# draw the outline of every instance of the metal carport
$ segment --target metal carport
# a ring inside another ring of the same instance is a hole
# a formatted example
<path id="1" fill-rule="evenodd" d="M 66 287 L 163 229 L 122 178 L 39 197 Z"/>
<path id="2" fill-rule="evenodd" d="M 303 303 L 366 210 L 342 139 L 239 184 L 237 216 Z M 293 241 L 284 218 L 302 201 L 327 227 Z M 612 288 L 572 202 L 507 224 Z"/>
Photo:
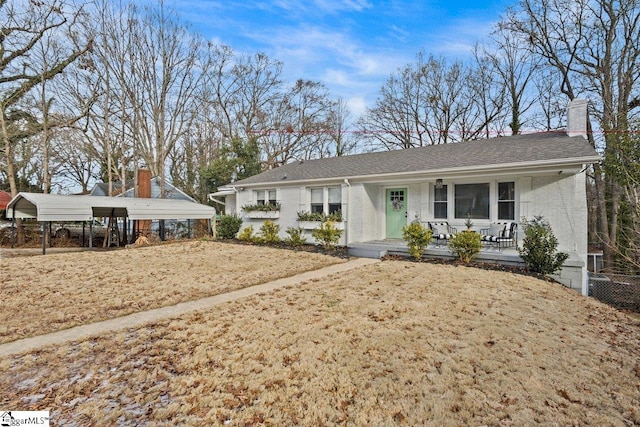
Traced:
<path id="1" fill-rule="evenodd" d="M 159 220 L 170 219 L 179 220 L 202 219 L 212 220 L 216 213 L 215 208 L 209 206 L 182 200 L 141 198 L 101 197 L 82 195 L 62 195 L 21 192 L 12 199 L 7 206 L 6 217 L 10 220 L 32 218 L 44 223 L 56 221 L 90 221 L 95 217 L 107 217 L 112 216 L 126 218 L 133 220 Z M 43 255 L 45 252 L 45 235 L 43 231 Z"/>

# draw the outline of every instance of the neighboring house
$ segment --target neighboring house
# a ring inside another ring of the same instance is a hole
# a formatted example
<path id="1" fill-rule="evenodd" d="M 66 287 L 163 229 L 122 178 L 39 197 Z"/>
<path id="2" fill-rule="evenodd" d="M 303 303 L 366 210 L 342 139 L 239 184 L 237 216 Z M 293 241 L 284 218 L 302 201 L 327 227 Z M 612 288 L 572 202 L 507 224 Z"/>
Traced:
<path id="1" fill-rule="evenodd" d="M 185 200 L 197 203 L 197 201 L 181 190 L 169 182 L 165 182 L 165 198 L 170 199 Z M 127 189 L 124 194 L 121 194 L 121 182 L 117 181 L 113 183 L 114 192 L 116 197 L 134 197 L 134 180 L 127 180 Z M 97 183 L 91 190 L 89 194 L 91 196 L 108 196 L 108 183 Z M 160 177 L 151 177 L 151 198 L 160 198 L 161 190 L 161 182 Z"/>
<path id="2" fill-rule="evenodd" d="M 243 217 L 245 226 L 252 225 L 257 229 L 267 216 L 280 224 L 283 238 L 288 227 L 298 227 L 297 212 L 302 211 L 330 213 L 338 209 L 342 210 L 344 232 L 339 244 L 349 246 L 355 243 L 402 237 L 402 227 L 415 219 L 425 223 L 429 221 L 445 221 L 462 231 L 468 215 L 472 218 L 476 231 L 498 221 L 517 221 L 541 215 L 548 220 L 559 242 L 559 250 L 571 253 L 560 280 L 574 289 L 584 289 L 586 281 L 587 239 L 586 167 L 600 159 L 586 138 L 587 100 L 575 100 L 569 107 L 567 131 L 530 134 L 467 142 L 436 145 L 403 150 L 361 154 L 291 163 L 226 186 L 209 196 L 226 199 L 226 213 L 237 213 Z M 242 206 L 277 202 L 281 205 L 279 212 L 243 211 Z"/>
<path id="3" fill-rule="evenodd" d="M 136 184 L 135 180 L 131 179 L 126 181 L 126 190 L 122 193 L 122 184 L 120 180 L 112 183 L 113 189 L 114 197 L 137 198 L 143 198 L 161 199 L 161 177 L 152 177 L 149 169 L 143 167 L 138 169 L 138 191 L 136 192 L 134 188 Z M 166 238 L 165 230 L 161 227 L 167 227 L 171 229 L 171 233 L 177 236 L 181 236 L 190 235 L 191 221 L 164 221 L 162 226 L 155 220 L 141 220 L 134 222 L 130 221 L 127 225 L 127 228 L 143 235 L 159 234 L 162 239 Z M 165 190 L 163 199 L 182 200 L 194 203 L 198 203 L 196 200 L 169 182 L 165 181 Z M 98 183 L 90 191 L 89 196 L 108 196 L 109 192 L 108 187 L 108 183 Z"/>

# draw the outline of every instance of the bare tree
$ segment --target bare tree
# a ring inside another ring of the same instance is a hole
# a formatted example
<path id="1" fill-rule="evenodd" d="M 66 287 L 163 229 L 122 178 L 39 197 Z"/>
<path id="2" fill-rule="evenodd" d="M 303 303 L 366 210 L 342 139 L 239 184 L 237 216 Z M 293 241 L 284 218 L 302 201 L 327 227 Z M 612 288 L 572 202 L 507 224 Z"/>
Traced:
<path id="1" fill-rule="evenodd" d="M 131 107 L 132 125 L 137 150 L 140 156 L 148 165 L 153 173 L 161 178 L 161 192 L 164 196 L 165 167 L 168 156 L 172 149 L 189 128 L 196 116 L 198 95 L 202 88 L 202 84 L 211 64 L 208 57 L 202 53 L 205 42 L 200 38 L 189 33 L 172 12 L 167 9 L 162 1 L 154 8 L 150 7 L 144 8 L 141 18 L 130 25 L 134 35 L 131 40 L 129 64 L 130 76 L 126 89 Z"/>
<path id="2" fill-rule="evenodd" d="M 88 193 L 90 184 L 100 178 L 100 162 L 93 145 L 87 143 L 86 136 L 80 129 L 67 128 L 58 130 L 52 139 L 52 170 L 56 172 L 53 176 L 52 186 L 64 192 L 75 190 L 80 187 L 80 193 Z"/>
<path id="3" fill-rule="evenodd" d="M 279 98 L 271 113 L 272 121 L 271 129 L 266 129 L 267 133 L 260 140 L 263 152 L 265 168 L 275 168 L 295 159 L 304 160 L 318 157 L 330 130 L 330 122 L 331 104 L 326 87 L 321 83 L 303 80 L 298 80 L 289 91 Z"/>
<path id="4" fill-rule="evenodd" d="M 501 26 L 499 25 L 490 38 L 495 50 L 483 49 L 484 56 L 491 61 L 492 70 L 497 77 L 497 89 L 505 92 L 505 102 L 509 110 L 509 127 L 513 136 L 519 134 L 526 123 L 524 118 L 529 110 L 536 104 L 537 98 L 532 86 L 532 82 L 539 69 L 540 59 L 523 47 L 524 42 L 521 38 L 515 37 Z"/>
<path id="5" fill-rule="evenodd" d="M 537 98 L 536 106 L 538 111 L 532 115 L 531 121 L 534 129 L 542 129 L 546 131 L 550 131 L 560 129 L 566 118 L 566 96 L 559 91 L 560 81 L 556 78 L 556 74 L 547 67 L 540 67 L 537 72 L 533 77 L 533 82 Z"/>
<path id="6" fill-rule="evenodd" d="M 2 0 L 0 4 L 0 25 L 2 33 L 0 39 L 0 128 L 6 168 L 6 174 L 9 181 L 12 194 L 17 194 L 18 190 L 15 179 L 14 153 L 11 145 L 16 141 L 43 131 L 47 124 L 40 121 L 31 113 L 21 109 L 20 102 L 37 87 L 54 78 L 90 48 L 90 41 L 79 40 L 75 32 L 82 9 L 76 9 L 60 0 L 48 2 L 27 2 Z M 38 49 L 45 42 L 57 38 L 66 38 L 68 44 L 54 51 Z M 44 55 L 50 55 L 40 62 L 41 67 L 31 68 L 32 56 L 37 56 L 39 52 Z"/>
<path id="7" fill-rule="evenodd" d="M 380 91 L 380 96 L 373 107 L 357 122 L 364 136 L 370 141 L 387 149 L 406 148 L 478 138 L 487 129 L 492 119 L 499 114 L 501 104 L 499 91 L 494 93 L 484 92 L 484 83 L 474 82 L 474 70 L 458 61 L 449 61 L 431 56 L 425 60 L 424 53 L 419 53 L 416 63 L 410 64 L 388 79 Z"/>
<path id="8" fill-rule="evenodd" d="M 623 191 L 612 173 L 620 159 L 620 149 L 625 143 L 630 121 L 640 108 L 640 92 L 638 87 L 640 76 L 640 18 L 640 3 L 636 0 L 605 0 L 566 2 L 555 0 L 523 0 L 518 8 L 511 11 L 502 23 L 507 29 L 529 41 L 528 47 L 530 51 L 544 60 L 555 72 L 560 82 L 560 90 L 569 100 L 583 95 L 591 100 L 592 112 L 602 132 L 605 146 L 603 165 L 595 165 L 593 176 L 596 188 L 599 219 L 598 235 L 604 246 L 605 267 L 612 268 L 614 264 L 614 255 L 617 249 L 619 207 Z M 593 132 L 589 132 L 590 140 L 595 147 L 597 142 Z"/>
<path id="9" fill-rule="evenodd" d="M 346 103 L 343 99 L 338 99 L 332 106 L 329 113 L 329 120 L 330 128 L 327 146 L 321 155 L 332 156 L 341 156 L 349 154 L 353 152 L 357 144 L 357 142 L 350 130 L 353 124 L 350 111 Z"/>

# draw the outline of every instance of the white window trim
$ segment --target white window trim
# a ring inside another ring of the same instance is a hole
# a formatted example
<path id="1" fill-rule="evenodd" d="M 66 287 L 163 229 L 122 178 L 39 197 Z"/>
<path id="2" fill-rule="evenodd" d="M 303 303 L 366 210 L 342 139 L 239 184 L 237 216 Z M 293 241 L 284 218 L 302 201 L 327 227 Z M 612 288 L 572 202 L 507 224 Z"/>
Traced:
<path id="1" fill-rule="evenodd" d="M 322 189 L 322 194 L 323 214 L 325 215 L 329 214 L 329 188 L 336 188 L 340 190 L 340 199 L 341 197 L 340 206 L 340 210 L 342 210 L 343 198 L 342 186 L 338 185 L 333 186 L 315 187 L 307 187 L 307 195 L 306 206 L 305 210 L 311 213 L 311 190 L 315 190 Z"/>
<path id="2" fill-rule="evenodd" d="M 467 184 L 484 184 L 489 183 L 489 219 L 473 219 L 474 223 L 476 222 L 480 225 L 489 224 L 493 222 L 504 221 L 516 221 L 519 216 L 519 202 L 520 198 L 518 180 L 517 178 L 495 179 L 489 181 L 480 179 L 444 180 L 442 184 L 447 186 L 447 218 L 435 218 L 435 180 L 430 182 L 429 191 L 429 209 L 431 218 L 435 220 L 446 220 L 455 223 L 460 223 L 467 218 L 455 218 L 455 186 Z M 507 182 L 514 182 L 514 219 L 510 220 L 506 219 L 498 219 L 498 199 L 499 183 L 504 183 Z"/>
<path id="3" fill-rule="evenodd" d="M 253 200 L 254 204 L 258 204 L 258 200 L 264 200 L 264 204 L 268 204 L 270 201 L 269 196 L 269 192 L 274 191 L 275 191 L 276 195 L 275 203 L 279 203 L 280 199 L 279 189 L 273 188 L 267 188 L 269 189 L 265 189 L 255 190 L 253 192 Z M 262 198 L 260 196 L 261 194 Z"/>

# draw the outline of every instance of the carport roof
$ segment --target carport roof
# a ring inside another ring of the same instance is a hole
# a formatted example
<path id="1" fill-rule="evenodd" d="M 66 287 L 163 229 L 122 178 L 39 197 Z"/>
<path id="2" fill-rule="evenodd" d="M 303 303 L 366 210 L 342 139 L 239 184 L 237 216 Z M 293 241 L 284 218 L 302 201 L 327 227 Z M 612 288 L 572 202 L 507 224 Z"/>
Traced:
<path id="1" fill-rule="evenodd" d="M 7 218 L 35 218 L 39 221 L 87 221 L 95 217 L 105 217 L 109 216 L 126 217 L 133 220 L 173 219 L 177 220 L 196 219 L 211 219 L 215 214 L 215 208 L 208 206 L 183 200 L 165 199 L 98 197 L 82 195 L 63 195 L 32 193 L 19 193 L 7 205 Z"/>

